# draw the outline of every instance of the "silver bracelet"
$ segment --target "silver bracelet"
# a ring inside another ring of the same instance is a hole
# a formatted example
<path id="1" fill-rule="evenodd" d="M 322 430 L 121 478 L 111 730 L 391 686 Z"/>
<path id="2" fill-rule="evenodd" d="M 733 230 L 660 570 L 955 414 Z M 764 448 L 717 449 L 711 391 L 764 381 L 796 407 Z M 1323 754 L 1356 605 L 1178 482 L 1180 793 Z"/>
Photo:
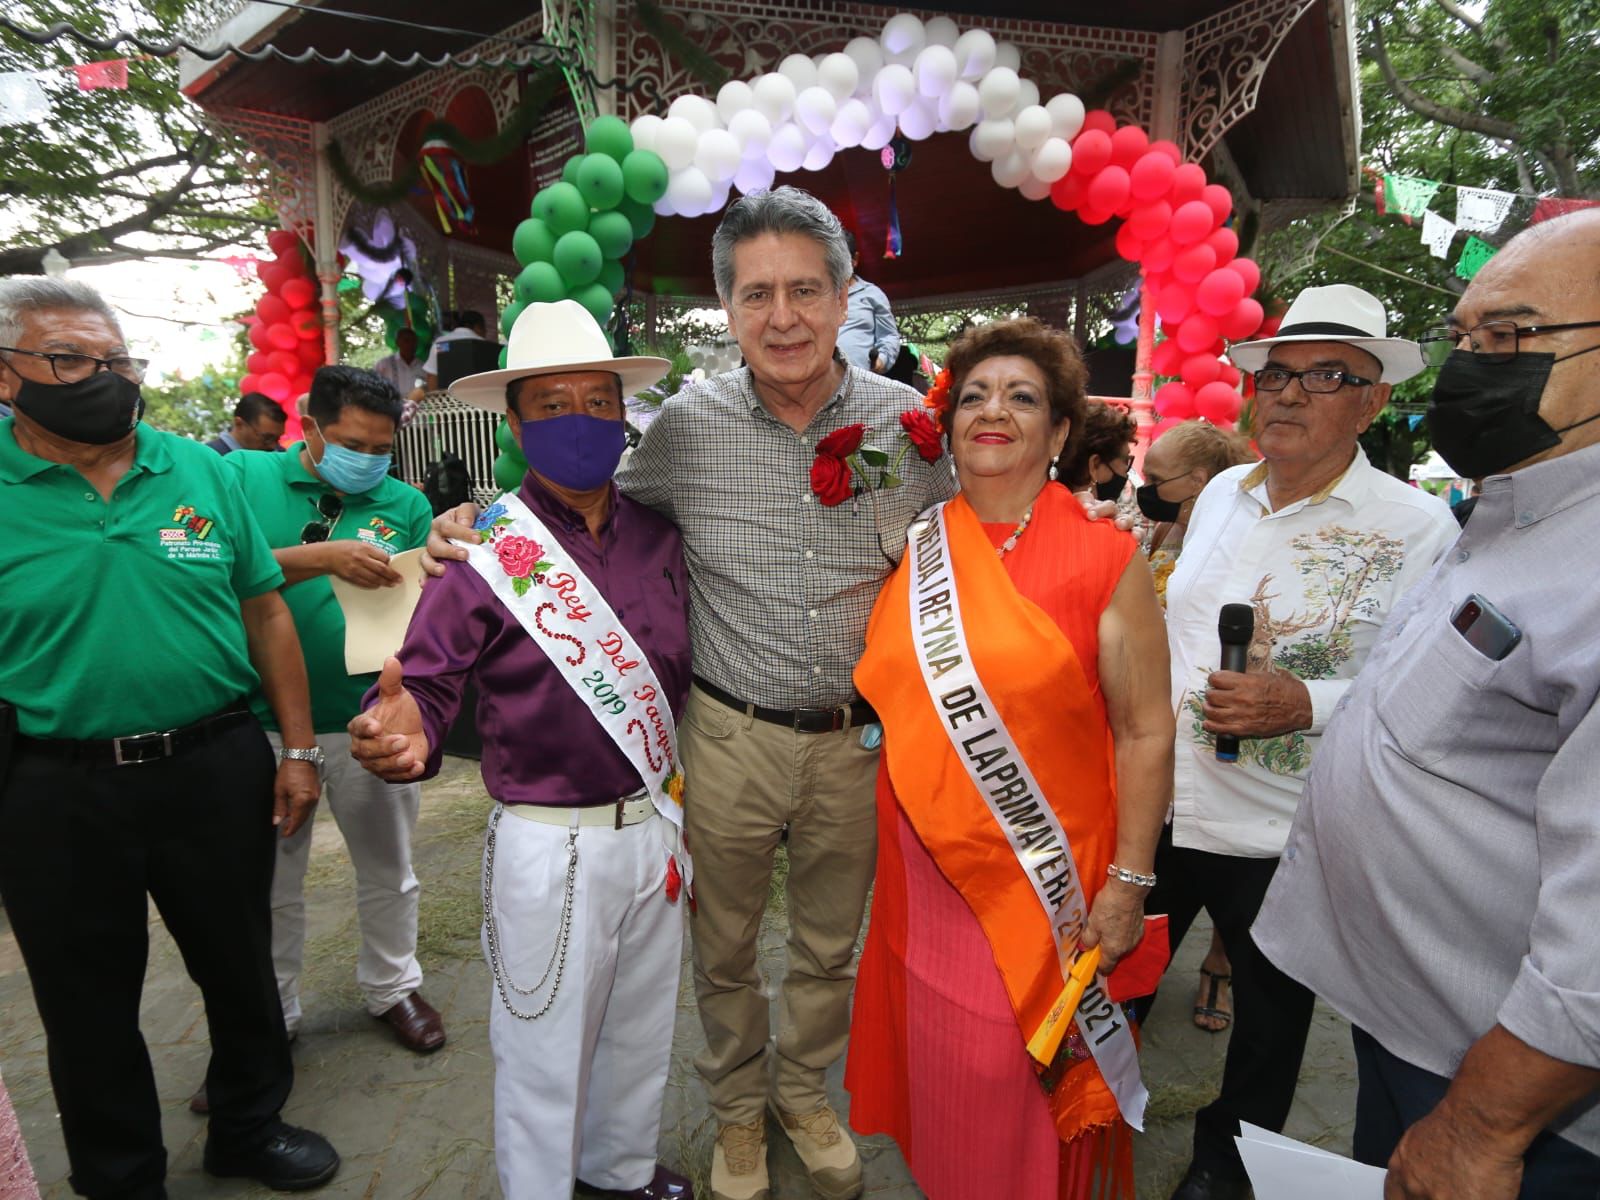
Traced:
<path id="1" fill-rule="evenodd" d="M 1146 888 L 1156 887 L 1157 877 L 1154 873 L 1148 874 L 1141 874 L 1110 864 L 1107 869 L 1107 876 L 1122 882 Z"/>

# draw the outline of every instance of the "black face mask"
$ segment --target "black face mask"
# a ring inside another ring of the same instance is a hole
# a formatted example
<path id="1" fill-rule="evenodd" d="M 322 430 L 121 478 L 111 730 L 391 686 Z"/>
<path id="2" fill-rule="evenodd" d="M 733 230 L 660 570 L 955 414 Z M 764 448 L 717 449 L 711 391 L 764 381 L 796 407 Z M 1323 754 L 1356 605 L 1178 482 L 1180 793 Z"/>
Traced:
<path id="1" fill-rule="evenodd" d="M 144 409 L 139 385 L 110 371 L 99 371 L 85 379 L 71 384 L 43 384 L 29 380 L 22 381 L 15 398 L 15 407 L 48 432 L 67 441 L 93 445 L 106 445 L 122 439 L 137 426 Z"/>
<path id="2" fill-rule="evenodd" d="M 1454 350 L 1442 366 L 1426 413 L 1433 445 L 1458 476 L 1479 480 L 1560 444 L 1560 434 L 1599 418 L 1600 412 L 1556 431 L 1538 415 L 1542 395 L 1554 364 L 1600 348 L 1596 345 L 1559 358 L 1550 353 L 1521 353 L 1508 364 L 1485 363 L 1469 350 Z"/>
<path id="3" fill-rule="evenodd" d="M 1139 509 L 1146 518 L 1155 523 L 1176 523 L 1180 517 L 1182 505 L 1188 501 L 1170 501 L 1160 496 L 1158 490 L 1159 484 L 1150 483 L 1142 486 L 1136 490 L 1136 498 Z"/>
<path id="4" fill-rule="evenodd" d="M 1094 483 L 1096 499 L 1103 502 L 1116 501 L 1120 498 L 1128 480 L 1128 476 L 1114 473 L 1108 481 Z"/>

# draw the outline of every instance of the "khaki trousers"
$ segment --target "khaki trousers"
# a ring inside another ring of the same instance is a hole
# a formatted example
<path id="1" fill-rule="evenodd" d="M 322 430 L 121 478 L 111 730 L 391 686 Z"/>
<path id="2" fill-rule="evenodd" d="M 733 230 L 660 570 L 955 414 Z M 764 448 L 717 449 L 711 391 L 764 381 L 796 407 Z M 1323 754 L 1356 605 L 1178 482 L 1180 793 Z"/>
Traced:
<path id="1" fill-rule="evenodd" d="M 879 751 L 862 748 L 860 728 L 812 735 L 756 720 L 692 687 L 679 736 L 686 775 L 686 828 L 695 866 L 697 911 L 691 919 L 696 994 L 708 1048 L 695 1060 L 720 1123 L 748 1123 L 761 1117 L 769 1091 L 782 1110 L 808 1113 L 826 1101 L 824 1073 L 846 1048 L 856 946 L 875 863 L 874 793 Z M 758 963 L 758 937 L 776 851 L 784 825 L 788 825 L 788 970 L 781 985 L 775 1064 L 769 1086 L 770 1027 L 768 994 Z"/>

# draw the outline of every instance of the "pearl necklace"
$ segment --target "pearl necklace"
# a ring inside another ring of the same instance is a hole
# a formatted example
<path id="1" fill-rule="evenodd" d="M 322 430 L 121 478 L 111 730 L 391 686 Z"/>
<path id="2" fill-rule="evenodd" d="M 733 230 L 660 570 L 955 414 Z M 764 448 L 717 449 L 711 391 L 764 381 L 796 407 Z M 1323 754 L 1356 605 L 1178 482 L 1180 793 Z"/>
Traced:
<path id="1" fill-rule="evenodd" d="M 1014 549 L 1020 537 L 1028 527 L 1031 520 L 1034 506 L 1031 502 L 1021 521 L 1004 542 L 997 550 L 998 557 L 1004 558 L 1008 552 Z"/>

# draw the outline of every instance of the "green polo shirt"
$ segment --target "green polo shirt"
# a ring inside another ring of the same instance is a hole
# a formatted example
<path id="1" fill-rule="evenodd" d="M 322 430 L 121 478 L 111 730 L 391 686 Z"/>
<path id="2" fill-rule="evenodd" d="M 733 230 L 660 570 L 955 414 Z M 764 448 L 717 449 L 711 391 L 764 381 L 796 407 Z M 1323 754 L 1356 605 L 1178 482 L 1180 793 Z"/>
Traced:
<path id="1" fill-rule="evenodd" d="M 305 658 L 310 687 L 314 727 L 317 733 L 342 732 L 360 709 L 361 698 L 378 677 L 373 673 L 350 675 L 344 669 L 345 620 L 328 576 L 319 576 L 285 587 L 282 594 L 293 614 Z M 318 499 L 335 491 L 301 464 L 301 442 L 281 453 L 240 450 L 221 459 L 234 475 L 273 549 L 301 546 L 301 534 L 308 522 L 319 521 Z M 388 476 L 374 490 L 360 495 L 342 495 L 343 509 L 331 531 L 330 540 L 359 539 L 393 554 L 425 545 L 432 519 L 431 507 L 420 490 Z M 252 703 L 267 728 L 276 728 L 262 696 Z"/>
<path id="2" fill-rule="evenodd" d="M 259 679 L 249 659 L 239 603 L 277 588 L 284 579 L 259 528 L 219 454 L 196 442 L 139 425 L 133 465 L 106 501 L 75 468 L 34 457 L 16 443 L 13 420 L 0 420 L 0 607 L 0 697 L 17 707 L 20 732 L 39 738 L 99 739 L 173 728 L 199 720 L 258 690 Z"/>

